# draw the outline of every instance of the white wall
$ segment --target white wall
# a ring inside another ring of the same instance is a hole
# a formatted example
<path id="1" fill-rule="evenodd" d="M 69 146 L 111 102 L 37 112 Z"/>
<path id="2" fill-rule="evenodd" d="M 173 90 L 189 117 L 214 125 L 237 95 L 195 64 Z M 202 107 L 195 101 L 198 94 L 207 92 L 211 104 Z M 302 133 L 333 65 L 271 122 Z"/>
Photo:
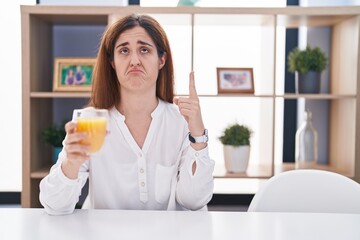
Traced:
<path id="1" fill-rule="evenodd" d="M 20 4 L 27 5 L 35 3 L 35 0 L 14 0 L 1 3 L 0 14 L 0 27 L 1 31 L 0 46 L 0 63 L 1 81 L 2 85 L 0 89 L 1 116 L 2 122 L 0 125 L 0 191 L 21 191 L 22 170 L 21 157 L 22 152 L 21 133 L 22 129 L 21 116 L 21 39 L 20 16 Z"/>

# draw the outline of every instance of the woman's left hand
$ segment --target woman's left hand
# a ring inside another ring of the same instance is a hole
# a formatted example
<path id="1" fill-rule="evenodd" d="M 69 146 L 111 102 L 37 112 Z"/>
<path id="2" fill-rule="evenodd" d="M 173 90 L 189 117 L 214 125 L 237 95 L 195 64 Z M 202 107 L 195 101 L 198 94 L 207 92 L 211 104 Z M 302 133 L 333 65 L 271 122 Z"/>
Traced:
<path id="1" fill-rule="evenodd" d="M 194 76 L 194 72 L 192 71 L 189 75 L 189 97 L 182 97 L 174 98 L 174 102 L 179 108 L 180 113 L 183 115 L 188 124 L 189 130 L 192 136 L 201 136 L 204 134 L 204 130 L 205 130 L 202 118 L 200 105 L 199 100 L 196 89 L 195 84 Z"/>

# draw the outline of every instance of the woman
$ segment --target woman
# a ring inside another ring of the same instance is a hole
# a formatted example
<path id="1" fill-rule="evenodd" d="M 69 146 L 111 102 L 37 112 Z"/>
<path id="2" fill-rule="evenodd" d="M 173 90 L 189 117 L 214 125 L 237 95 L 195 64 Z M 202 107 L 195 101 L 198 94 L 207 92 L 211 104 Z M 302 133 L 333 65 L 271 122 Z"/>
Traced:
<path id="1" fill-rule="evenodd" d="M 97 154 L 89 155 L 89 147 L 78 143 L 87 137 L 75 132 L 76 122 L 68 122 L 65 127 L 67 135 L 63 143 L 64 147 L 57 162 L 52 168 L 50 174 L 40 182 L 40 201 L 49 214 L 65 214 L 72 213 L 81 193 L 81 189 L 89 177 L 89 199 L 91 208 L 112 209 L 187 210 L 201 210 L 212 198 L 213 182 L 212 174 L 215 162 L 209 158 L 207 146 L 207 134 L 202 119 L 199 102 L 194 83 L 194 75 L 190 72 L 189 87 L 190 93 L 188 98 L 174 98 L 174 83 L 172 58 L 169 44 L 165 33 L 157 21 L 148 16 L 130 15 L 118 21 L 107 29 L 102 40 L 93 74 L 93 86 L 90 105 L 96 108 L 109 109 L 109 124 L 110 132 L 101 150 Z"/>

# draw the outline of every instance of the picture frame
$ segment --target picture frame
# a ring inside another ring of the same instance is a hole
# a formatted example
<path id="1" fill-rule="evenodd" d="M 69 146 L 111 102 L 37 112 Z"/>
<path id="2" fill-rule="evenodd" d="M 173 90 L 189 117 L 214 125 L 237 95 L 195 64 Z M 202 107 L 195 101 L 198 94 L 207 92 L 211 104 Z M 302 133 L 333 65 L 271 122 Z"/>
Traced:
<path id="1" fill-rule="evenodd" d="M 217 67 L 217 77 L 218 93 L 222 94 L 235 93 L 239 93 L 254 94 L 254 85 L 253 68 L 227 68 Z"/>
<path id="2" fill-rule="evenodd" d="M 55 58 L 54 63 L 53 91 L 66 92 L 86 92 L 91 91 L 92 79 L 92 75 L 96 60 L 96 58 Z"/>

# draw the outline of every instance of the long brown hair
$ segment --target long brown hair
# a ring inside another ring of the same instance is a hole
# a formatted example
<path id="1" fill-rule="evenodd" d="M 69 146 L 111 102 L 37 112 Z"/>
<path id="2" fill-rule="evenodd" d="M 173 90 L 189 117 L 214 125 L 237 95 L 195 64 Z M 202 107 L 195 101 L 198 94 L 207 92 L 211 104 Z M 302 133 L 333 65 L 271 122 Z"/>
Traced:
<path id="1" fill-rule="evenodd" d="M 111 64 L 114 58 L 114 52 L 115 44 L 120 34 L 129 29 L 139 26 L 145 29 L 156 45 L 158 55 L 161 57 L 166 53 L 166 59 L 165 64 L 159 71 L 156 87 L 156 96 L 161 99 L 172 104 L 174 95 L 174 80 L 172 56 L 168 39 L 164 30 L 156 20 L 147 15 L 141 15 L 131 14 L 110 25 L 103 35 L 98 53 L 96 63 L 93 72 L 92 83 L 92 91 L 89 105 L 99 108 L 109 109 L 115 105 L 116 107 L 120 102 L 120 85 L 116 73 Z"/>

